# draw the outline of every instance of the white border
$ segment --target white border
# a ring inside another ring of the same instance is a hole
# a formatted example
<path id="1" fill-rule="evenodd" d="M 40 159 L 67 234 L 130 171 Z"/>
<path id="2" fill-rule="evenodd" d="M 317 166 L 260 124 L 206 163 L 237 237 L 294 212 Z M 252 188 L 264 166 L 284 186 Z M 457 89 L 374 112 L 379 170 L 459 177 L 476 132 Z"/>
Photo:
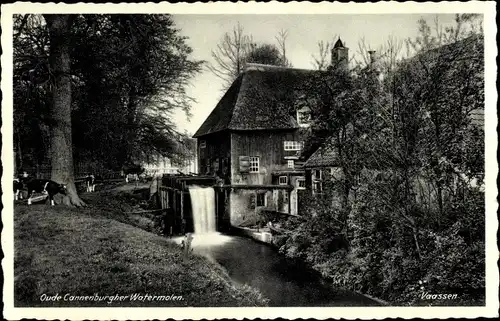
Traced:
<path id="1" fill-rule="evenodd" d="M 13 301 L 13 265 L 13 193 L 4 193 L 1 200 L 4 205 L 2 216 L 4 228 L 1 238 L 5 259 L 1 262 L 5 277 L 4 288 L 5 319 L 35 318 L 41 319 L 135 319 L 172 318 L 176 319 L 253 318 L 317 318 L 376 319 L 401 317 L 406 318 L 491 317 L 498 316 L 499 301 L 498 296 L 499 277 L 496 262 L 499 253 L 496 243 L 497 220 L 496 181 L 498 166 L 496 159 L 497 137 L 496 133 L 497 119 L 496 110 L 497 94 L 495 85 L 497 72 L 496 60 L 497 50 L 495 39 L 497 27 L 495 22 L 496 4 L 492 1 L 484 2 L 472 1 L 467 3 L 457 2 L 423 3 L 408 2 L 404 3 L 387 2 L 379 3 L 317 3 L 297 2 L 285 4 L 276 2 L 264 3 L 222 3 L 170 4 L 166 3 L 114 4 L 62 4 L 18 3 L 3 5 L 1 18 L 2 30 L 1 40 L 3 53 L 1 58 L 2 72 L 2 135 L 3 139 L 2 158 L 4 169 L 2 180 L 3 191 L 12 191 L 13 164 L 12 111 L 12 15 L 16 13 L 144 13 L 199 14 L 333 14 L 459 13 L 466 12 L 484 14 L 485 42 L 485 142 L 487 147 L 485 154 L 486 176 L 485 180 L 486 188 L 486 277 L 487 283 L 485 307 L 407 307 L 283 308 L 13 308 Z"/>

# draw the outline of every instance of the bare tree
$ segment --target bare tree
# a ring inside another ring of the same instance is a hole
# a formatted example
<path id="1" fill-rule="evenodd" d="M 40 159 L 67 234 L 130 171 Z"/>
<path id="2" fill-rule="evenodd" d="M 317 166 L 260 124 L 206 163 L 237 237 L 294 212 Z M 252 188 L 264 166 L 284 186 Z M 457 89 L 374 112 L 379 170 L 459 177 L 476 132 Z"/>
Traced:
<path id="1" fill-rule="evenodd" d="M 440 22 L 438 16 L 436 16 L 433 22 L 433 28 L 431 28 L 425 19 L 418 20 L 419 34 L 415 39 L 406 39 L 406 44 L 408 56 L 413 55 L 421 51 L 422 49 L 429 50 L 439 47 L 443 45 L 450 44 L 473 35 L 482 34 L 483 32 L 483 20 L 481 15 L 477 14 L 456 14 L 454 24 L 449 26 L 443 26 Z"/>
<path id="2" fill-rule="evenodd" d="M 326 70 L 329 64 L 330 53 L 332 48 L 333 48 L 333 43 L 328 41 L 325 42 L 322 40 L 317 43 L 318 47 L 318 56 L 312 55 L 312 64 L 316 69 L 321 70 Z"/>
<path id="3" fill-rule="evenodd" d="M 288 31 L 283 29 L 279 32 L 278 36 L 275 37 L 278 43 L 278 48 L 281 52 L 282 59 L 285 63 L 285 66 L 289 67 L 293 67 L 292 66 L 290 62 L 287 58 L 286 53 L 286 40 L 288 37 Z"/>
<path id="4" fill-rule="evenodd" d="M 405 57 L 403 53 L 403 49 L 404 41 L 395 37 L 395 36 L 390 35 L 382 45 L 375 49 L 371 48 L 366 42 L 365 37 L 361 38 L 358 42 L 358 52 L 357 50 L 358 57 L 360 57 L 362 61 L 356 61 L 357 63 L 362 65 L 367 66 L 371 63 L 371 52 L 376 54 L 377 66 L 381 72 L 386 73 L 393 71 L 397 64 L 401 59 Z"/>
<path id="5" fill-rule="evenodd" d="M 217 46 L 217 50 L 212 50 L 211 54 L 215 62 L 207 67 L 214 74 L 225 82 L 225 88 L 228 88 L 236 77 L 240 74 L 244 67 L 245 63 L 245 59 L 252 47 L 252 37 L 244 34 L 243 28 L 239 23 L 235 28 L 234 26 L 232 33 L 225 33 L 221 41 Z"/>

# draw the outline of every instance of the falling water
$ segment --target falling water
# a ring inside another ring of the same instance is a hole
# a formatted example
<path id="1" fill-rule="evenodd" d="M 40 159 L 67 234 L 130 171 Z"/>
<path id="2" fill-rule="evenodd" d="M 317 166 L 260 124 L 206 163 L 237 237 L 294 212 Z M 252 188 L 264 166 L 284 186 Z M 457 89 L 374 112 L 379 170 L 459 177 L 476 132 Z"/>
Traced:
<path id="1" fill-rule="evenodd" d="M 195 234 L 203 234 L 212 233 L 216 232 L 215 215 L 215 193 L 213 188 L 208 187 L 190 186 L 189 191 L 191 200 Z"/>

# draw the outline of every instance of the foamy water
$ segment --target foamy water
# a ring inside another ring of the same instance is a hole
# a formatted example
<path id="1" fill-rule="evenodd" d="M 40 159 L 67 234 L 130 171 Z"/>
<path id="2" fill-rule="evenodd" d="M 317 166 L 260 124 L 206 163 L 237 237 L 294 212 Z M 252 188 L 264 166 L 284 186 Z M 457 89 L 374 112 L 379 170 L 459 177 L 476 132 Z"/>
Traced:
<path id="1" fill-rule="evenodd" d="M 192 234 L 193 240 L 192 238 L 191 247 L 196 248 L 211 247 L 223 245 L 232 241 L 234 239 L 230 236 L 224 235 L 217 232 L 212 233 L 198 234 Z M 174 243 L 181 244 L 184 239 L 185 241 L 185 236 L 176 237 L 171 239 Z"/>
<path id="2" fill-rule="evenodd" d="M 190 186 L 189 190 L 191 201 L 195 234 L 203 234 L 212 233 L 216 232 L 215 207 L 215 193 L 213 187 L 206 187 Z"/>

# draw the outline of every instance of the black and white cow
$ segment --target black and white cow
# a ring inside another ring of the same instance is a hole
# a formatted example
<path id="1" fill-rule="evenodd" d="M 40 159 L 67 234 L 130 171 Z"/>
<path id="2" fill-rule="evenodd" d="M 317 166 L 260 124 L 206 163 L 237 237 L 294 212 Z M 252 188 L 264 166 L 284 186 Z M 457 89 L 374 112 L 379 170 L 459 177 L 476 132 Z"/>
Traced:
<path id="1" fill-rule="evenodd" d="M 28 205 L 31 205 L 31 198 L 34 192 L 48 194 L 52 207 L 54 204 L 54 196 L 59 193 L 65 195 L 66 195 L 66 185 L 57 183 L 51 180 L 43 179 L 33 179 L 27 183 L 28 195 Z"/>
<path id="2" fill-rule="evenodd" d="M 17 178 L 16 177 L 13 181 L 13 187 L 15 199 L 17 201 L 18 199 L 22 199 L 23 193 L 22 195 L 22 191 L 24 187 L 24 185 L 21 179 Z"/>
<path id="3" fill-rule="evenodd" d="M 92 174 L 87 176 L 86 176 L 85 180 L 86 184 L 86 191 L 89 192 L 94 192 L 95 190 L 96 180 L 94 175 Z"/>

